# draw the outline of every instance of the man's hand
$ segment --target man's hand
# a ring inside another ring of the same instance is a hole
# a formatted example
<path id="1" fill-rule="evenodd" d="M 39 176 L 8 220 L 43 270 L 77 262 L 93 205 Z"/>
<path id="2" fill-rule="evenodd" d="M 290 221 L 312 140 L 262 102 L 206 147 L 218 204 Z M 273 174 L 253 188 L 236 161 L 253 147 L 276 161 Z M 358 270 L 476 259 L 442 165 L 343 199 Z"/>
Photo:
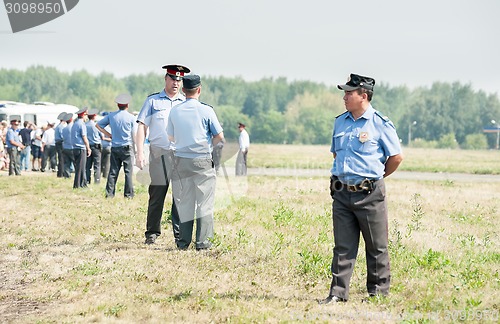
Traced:
<path id="1" fill-rule="evenodd" d="M 137 152 L 136 157 L 136 165 L 138 168 L 142 170 L 146 163 L 144 156 L 145 155 L 141 152 Z"/>

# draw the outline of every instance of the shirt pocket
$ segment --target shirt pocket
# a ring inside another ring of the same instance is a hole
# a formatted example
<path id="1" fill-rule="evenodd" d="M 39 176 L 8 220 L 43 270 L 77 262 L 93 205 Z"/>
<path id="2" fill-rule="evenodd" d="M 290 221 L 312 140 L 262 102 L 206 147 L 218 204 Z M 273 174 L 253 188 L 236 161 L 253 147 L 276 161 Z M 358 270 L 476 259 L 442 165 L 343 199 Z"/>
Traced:
<path id="1" fill-rule="evenodd" d="M 335 147 L 335 150 L 336 152 L 344 149 L 346 139 L 345 132 L 340 132 L 342 133 L 334 134 L 333 139 Z"/>
<path id="2" fill-rule="evenodd" d="M 361 153 L 368 155 L 375 153 L 376 153 L 379 147 L 378 141 L 374 139 L 371 139 L 363 143 L 359 142 L 358 151 Z"/>

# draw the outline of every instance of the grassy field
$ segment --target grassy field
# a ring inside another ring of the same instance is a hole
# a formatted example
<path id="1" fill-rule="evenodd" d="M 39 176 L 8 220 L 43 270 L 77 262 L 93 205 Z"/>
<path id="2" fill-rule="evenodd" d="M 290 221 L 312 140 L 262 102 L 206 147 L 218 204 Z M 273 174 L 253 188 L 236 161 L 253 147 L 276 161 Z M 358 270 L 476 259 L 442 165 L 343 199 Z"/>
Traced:
<path id="1" fill-rule="evenodd" d="M 165 210 L 164 232 L 154 247 L 143 245 L 148 187 L 136 182 L 136 197 L 132 200 L 123 199 L 123 180 L 118 182 L 116 199 L 104 199 L 104 184 L 81 190 L 73 190 L 71 181 L 56 178 L 52 175 L 27 174 L 20 177 L 0 176 L 0 196 L 2 200 L 0 223 L 0 323 L 84 323 L 93 322 L 120 323 L 295 322 L 370 321 L 415 323 L 453 321 L 498 322 L 500 281 L 499 225 L 500 203 L 500 182 L 484 184 L 476 182 L 426 181 L 387 179 L 392 285 L 390 296 L 363 303 L 366 276 L 364 252 L 361 247 L 351 284 L 351 297 L 348 303 L 322 306 L 315 301 L 328 295 L 333 244 L 331 210 L 331 199 L 328 194 L 328 179 L 320 177 L 267 177 L 229 178 L 234 199 L 230 199 L 224 177 L 218 179 L 214 248 L 204 252 L 175 250 L 168 214 Z M 250 162 L 256 166 L 282 152 L 278 147 L 254 145 Z M 491 152 L 483 152 L 484 160 L 473 154 L 478 170 L 493 168 Z M 427 153 L 427 165 L 438 166 L 442 151 Z M 310 154 L 321 147 L 293 147 L 295 159 L 306 151 Z M 412 156 L 424 155 L 408 151 L 405 164 L 413 163 Z M 292 164 L 291 157 L 282 158 Z"/>
<path id="2" fill-rule="evenodd" d="M 478 150 L 478 151 L 466 150 L 430 149 L 412 148 L 403 148 L 405 159 L 400 168 L 403 171 L 438 172 L 483 174 L 500 174 L 500 151 L 496 150 Z M 256 145 L 252 144 L 248 157 L 250 166 L 262 168 L 284 168 L 331 169 L 332 157 L 329 146 L 321 145 L 306 145 L 302 146 L 292 145 L 268 145 L 260 144 Z"/>

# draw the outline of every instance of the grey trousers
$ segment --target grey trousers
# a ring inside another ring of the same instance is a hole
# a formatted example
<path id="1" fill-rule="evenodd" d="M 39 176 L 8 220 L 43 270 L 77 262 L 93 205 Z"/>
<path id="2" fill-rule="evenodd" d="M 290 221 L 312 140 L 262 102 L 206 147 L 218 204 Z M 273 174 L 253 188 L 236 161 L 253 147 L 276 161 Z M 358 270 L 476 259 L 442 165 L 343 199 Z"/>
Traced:
<path id="1" fill-rule="evenodd" d="M 179 233 L 179 239 L 177 243 L 178 248 L 185 249 L 189 246 L 192 240 L 192 234 L 194 223 L 196 217 L 196 249 L 205 249 L 211 246 L 210 238 L 213 238 L 213 215 L 215 194 L 216 176 L 211 157 L 196 158 L 192 159 L 174 157 L 174 169 L 172 175 L 172 180 L 173 194 L 180 220 Z"/>
<path id="2" fill-rule="evenodd" d="M 385 199 L 385 185 L 383 180 L 379 180 L 373 183 L 373 189 L 370 193 L 363 191 L 349 192 L 345 185 L 339 190 L 332 190 L 333 206 L 334 249 L 331 269 L 333 277 L 330 292 L 330 296 L 337 296 L 347 300 L 349 296 L 349 285 L 358 251 L 360 232 L 365 242 L 367 269 L 367 279 L 366 286 L 369 294 L 377 294 L 388 295 L 390 285 L 390 269 L 388 249 L 388 222 L 387 207 Z"/>

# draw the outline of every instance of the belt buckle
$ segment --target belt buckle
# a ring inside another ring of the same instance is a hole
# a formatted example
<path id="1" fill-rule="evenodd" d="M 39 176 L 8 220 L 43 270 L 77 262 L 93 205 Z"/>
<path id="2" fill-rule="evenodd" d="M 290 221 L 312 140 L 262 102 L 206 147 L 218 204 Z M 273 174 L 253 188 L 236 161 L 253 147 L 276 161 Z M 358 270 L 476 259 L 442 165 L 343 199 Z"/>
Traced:
<path id="1" fill-rule="evenodd" d="M 347 191 L 352 192 L 357 192 L 358 190 L 358 189 L 356 185 L 347 185 Z"/>

